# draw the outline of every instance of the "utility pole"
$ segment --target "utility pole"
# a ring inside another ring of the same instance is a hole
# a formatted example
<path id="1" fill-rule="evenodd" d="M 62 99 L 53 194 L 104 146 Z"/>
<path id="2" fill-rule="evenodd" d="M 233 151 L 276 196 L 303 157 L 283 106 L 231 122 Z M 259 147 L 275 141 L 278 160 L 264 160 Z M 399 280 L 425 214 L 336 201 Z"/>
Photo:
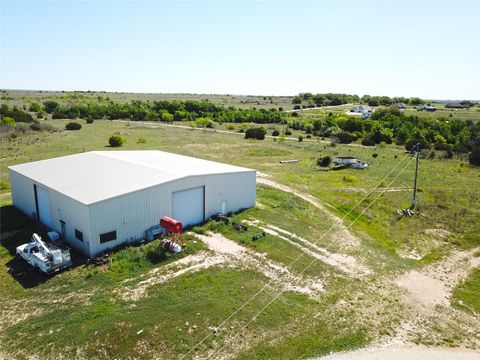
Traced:
<path id="1" fill-rule="evenodd" d="M 419 159 L 420 147 L 420 143 L 419 143 L 415 145 L 414 150 L 415 148 L 414 153 L 416 157 L 416 165 L 415 172 L 414 183 L 413 196 L 410 208 L 413 210 L 415 208 L 416 202 L 417 183 L 418 171 Z"/>

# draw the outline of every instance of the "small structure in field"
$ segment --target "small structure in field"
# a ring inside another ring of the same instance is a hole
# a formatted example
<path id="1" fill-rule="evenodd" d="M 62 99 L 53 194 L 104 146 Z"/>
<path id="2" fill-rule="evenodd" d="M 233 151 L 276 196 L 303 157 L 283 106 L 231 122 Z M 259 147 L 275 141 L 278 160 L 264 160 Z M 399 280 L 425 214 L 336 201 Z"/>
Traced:
<path id="1" fill-rule="evenodd" d="M 431 112 L 435 112 L 437 109 L 436 107 L 428 105 L 422 105 L 422 108 L 421 106 L 420 110 L 425 111 Z"/>
<path id="2" fill-rule="evenodd" d="M 359 105 L 352 108 L 350 109 L 349 114 L 354 115 L 362 115 L 360 116 L 364 119 L 369 118 L 374 111 L 373 109 L 366 105 Z"/>
<path id="3" fill-rule="evenodd" d="M 367 168 L 368 167 L 368 163 L 360 161 L 358 158 L 350 157 L 334 157 L 332 160 L 333 163 L 338 166 L 342 166 L 346 168 L 363 169 Z"/>

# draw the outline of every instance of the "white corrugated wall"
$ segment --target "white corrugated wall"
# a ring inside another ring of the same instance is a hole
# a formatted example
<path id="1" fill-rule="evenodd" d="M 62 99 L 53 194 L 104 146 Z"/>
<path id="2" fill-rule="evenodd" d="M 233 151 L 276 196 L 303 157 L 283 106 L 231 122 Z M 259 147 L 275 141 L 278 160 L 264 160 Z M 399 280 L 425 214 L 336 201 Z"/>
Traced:
<path id="1" fill-rule="evenodd" d="M 222 210 L 222 202 L 226 200 L 228 212 L 254 206 L 256 198 L 256 171 L 235 173 L 197 176 L 193 176 L 177 180 L 139 191 L 127 194 L 90 205 L 90 212 L 91 232 L 90 251 L 92 255 L 126 242 L 130 242 L 144 238 L 146 229 L 157 224 L 162 216 L 172 216 L 172 192 L 184 190 L 201 186 L 205 186 L 205 220 Z M 99 235 L 112 231 L 117 231 L 117 240 L 100 244 Z"/>
<path id="2" fill-rule="evenodd" d="M 66 240 L 74 247 L 79 249 L 85 253 L 88 253 L 88 244 L 92 239 L 88 236 L 91 234 L 90 225 L 89 210 L 87 206 L 81 203 L 43 185 L 10 169 L 9 170 L 10 184 L 11 188 L 13 205 L 21 211 L 30 217 L 36 210 L 34 190 L 34 184 L 41 186 L 47 190 L 50 202 L 51 220 L 52 224 L 51 228 L 61 234 L 61 227 L 60 220 L 64 221 L 66 225 Z M 83 243 L 75 238 L 75 227 L 85 235 Z"/>

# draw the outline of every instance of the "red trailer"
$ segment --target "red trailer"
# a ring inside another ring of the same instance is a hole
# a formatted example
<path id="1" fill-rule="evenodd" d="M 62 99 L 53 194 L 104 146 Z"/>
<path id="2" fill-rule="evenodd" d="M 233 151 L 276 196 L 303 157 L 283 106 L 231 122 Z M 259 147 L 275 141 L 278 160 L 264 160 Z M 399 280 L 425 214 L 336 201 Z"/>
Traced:
<path id="1" fill-rule="evenodd" d="M 163 216 L 160 220 L 160 225 L 167 230 L 167 236 L 168 234 L 172 234 L 172 239 L 173 241 L 178 243 L 183 248 L 184 246 L 181 234 L 182 234 L 183 228 L 182 224 L 181 222 L 166 216 Z"/>

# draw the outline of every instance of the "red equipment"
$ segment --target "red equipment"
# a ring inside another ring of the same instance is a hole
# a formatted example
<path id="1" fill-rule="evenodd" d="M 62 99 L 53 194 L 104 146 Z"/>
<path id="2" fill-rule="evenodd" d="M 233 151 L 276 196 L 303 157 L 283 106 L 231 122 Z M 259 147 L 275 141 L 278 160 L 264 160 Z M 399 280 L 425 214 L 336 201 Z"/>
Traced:
<path id="1" fill-rule="evenodd" d="M 181 233 L 182 231 L 182 223 L 169 217 L 165 216 L 163 217 L 162 217 L 160 221 L 160 225 L 165 228 L 168 232 L 175 233 Z"/>
<path id="2" fill-rule="evenodd" d="M 178 243 L 183 249 L 184 246 L 182 236 L 182 229 L 183 231 L 182 223 L 176 220 L 166 216 L 163 216 L 160 220 L 160 225 L 167 230 L 167 235 L 172 234 L 171 240 L 174 242 Z"/>

